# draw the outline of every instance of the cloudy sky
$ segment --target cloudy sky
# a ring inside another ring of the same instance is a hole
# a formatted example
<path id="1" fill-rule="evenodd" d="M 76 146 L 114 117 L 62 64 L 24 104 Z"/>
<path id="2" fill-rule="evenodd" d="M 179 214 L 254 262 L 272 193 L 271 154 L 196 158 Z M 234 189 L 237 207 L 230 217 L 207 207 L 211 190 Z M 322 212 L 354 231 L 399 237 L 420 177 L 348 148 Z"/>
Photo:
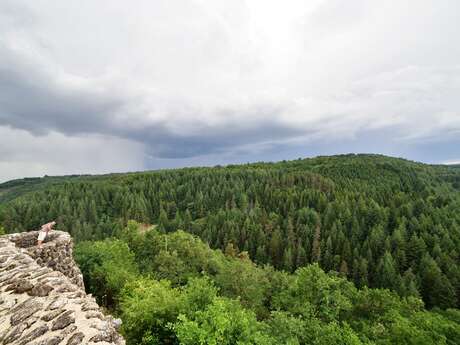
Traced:
<path id="1" fill-rule="evenodd" d="M 95 0 L 0 0 L 0 181 L 27 176 L 124 171 L 282 159 L 351 152 L 374 152 L 434 163 L 460 162 L 460 2 L 456 0 L 396 0 L 392 1 L 294 0 L 139 0 L 133 1 Z"/>

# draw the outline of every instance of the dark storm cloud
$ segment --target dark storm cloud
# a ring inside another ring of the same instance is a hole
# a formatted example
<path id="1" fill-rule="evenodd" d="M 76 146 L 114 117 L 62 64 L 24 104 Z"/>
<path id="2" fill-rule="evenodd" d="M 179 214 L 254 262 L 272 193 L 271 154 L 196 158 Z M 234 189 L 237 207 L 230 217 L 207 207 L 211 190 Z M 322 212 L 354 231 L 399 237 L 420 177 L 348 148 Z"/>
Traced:
<path id="1" fill-rule="evenodd" d="M 149 147 L 148 151 L 153 155 L 162 158 L 183 158 L 209 154 L 222 153 L 236 151 L 244 145 L 253 145 L 260 143 L 282 141 L 288 138 L 305 135 L 307 131 L 284 127 L 276 123 L 259 123 L 250 127 L 242 127 L 235 124 L 229 124 L 223 127 L 203 127 L 200 134 L 176 135 L 170 132 L 163 126 L 154 125 L 150 127 L 145 131 L 135 133 L 134 135 L 139 138 L 145 140 Z"/>
<path id="2" fill-rule="evenodd" d="M 258 0 L 229 2 L 224 0 L 200 1 L 141 0 L 133 6 L 120 1 L 69 1 L 64 4 L 47 0 L 3 0 L 0 4 L 0 168 L 10 170 L 5 176 L 24 175 L 25 166 L 32 171 L 45 171 L 36 168 L 50 154 L 35 150 L 68 138 L 67 156 L 82 147 L 77 157 L 89 171 L 109 170 L 119 152 L 121 161 L 132 155 L 133 169 L 139 169 L 139 157 L 146 157 L 145 167 L 173 166 L 230 161 L 285 159 L 308 155 L 371 151 L 430 161 L 452 161 L 460 158 L 455 147 L 460 129 L 460 46 L 451 40 L 460 32 L 459 4 L 448 0 L 369 3 L 361 0 L 348 7 L 338 0 L 290 1 L 288 5 L 275 1 Z M 114 158 L 95 170 L 83 158 L 88 151 L 88 143 L 94 146 L 94 154 L 104 145 L 106 156 Z M 56 171 L 74 171 L 64 159 L 56 161 Z M 16 136 L 19 142 L 10 145 Z M 64 150 L 57 155 L 65 158 Z"/>
<path id="3" fill-rule="evenodd" d="M 0 124 L 14 128 L 26 130 L 37 135 L 44 135 L 54 130 L 68 135 L 91 134 L 103 134 L 122 137 L 146 144 L 148 153 L 161 158 L 181 158 L 226 151 L 243 145 L 260 142 L 281 140 L 295 136 L 304 135 L 307 131 L 286 126 L 277 120 L 276 114 L 282 112 L 280 108 L 262 107 L 247 111 L 246 117 L 259 116 L 265 120 L 251 124 L 227 121 L 215 126 L 210 126 L 205 123 L 199 123 L 199 133 L 191 133 L 179 134 L 170 129 L 166 120 L 149 120 L 144 118 L 142 113 L 135 114 L 137 123 L 133 125 L 131 118 L 116 119 L 126 111 L 130 112 L 134 105 L 144 101 L 139 97 L 127 98 L 121 92 L 103 88 L 99 89 L 88 87 L 83 80 L 55 80 L 46 69 L 40 70 L 40 66 L 31 65 L 3 47 L 0 51 Z M 223 117 L 232 118 L 231 110 L 221 110 L 217 112 Z M 180 114 L 185 117 L 193 116 L 193 114 Z"/>
<path id="4" fill-rule="evenodd" d="M 89 132 L 98 132 L 107 125 L 108 121 L 115 111 L 121 107 L 123 102 L 106 94 L 94 94 L 90 92 L 62 88 L 51 79 L 44 75 L 40 75 L 31 70 L 24 74 L 23 65 L 13 64 L 8 64 L 6 68 L 4 64 L 0 68 L 0 124 L 9 126 L 14 128 L 23 129 L 35 134 L 42 135 L 52 130 L 68 134 L 73 134 Z M 5 56 L 5 52 L 0 50 L 0 54 Z"/>

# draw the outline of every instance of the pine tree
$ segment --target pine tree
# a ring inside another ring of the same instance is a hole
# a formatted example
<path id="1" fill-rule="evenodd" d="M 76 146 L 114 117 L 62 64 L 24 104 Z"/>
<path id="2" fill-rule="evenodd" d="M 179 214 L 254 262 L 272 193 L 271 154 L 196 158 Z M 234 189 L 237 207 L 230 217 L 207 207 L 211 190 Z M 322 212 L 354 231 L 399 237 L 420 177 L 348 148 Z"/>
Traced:
<path id="1" fill-rule="evenodd" d="M 301 241 L 298 241 L 297 246 L 297 255 L 295 265 L 296 268 L 305 266 L 307 263 L 307 255 L 305 250 L 301 243 Z"/>
<path id="2" fill-rule="evenodd" d="M 294 263 L 293 256 L 291 249 L 291 248 L 287 247 L 289 248 L 285 249 L 283 257 L 283 266 L 284 270 L 289 271 L 287 272 L 292 272 L 294 267 Z"/>
<path id="3" fill-rule="evenodd" d="M 317 225 L 315 229 L 315 230 L 312 247 L 312 255 L 311 253 L 312 258 L 311 261 L 314 262 L 319 262 L 321 258 L 321 229 L 319 225 Z"/>
<path id="4" fill-rule="evenodd" d="M 163 208 L 161 208 L 158 223 L 158 229 L 162 232 L 168 232 L 170 228 L 170 223 L 168 218 L 167 213 Z"/>
<path id="5" fill-rule="evenodd" d="M 347 262 L 344 260 L 342 260 L 339 271 L 340 275 L 341 276 L 345 278 L 347 277 L 349 272 Z"/>
<path id="6" fill-rule="evenodd" d="M 443 308 L 455 307 L 456 303 L 456 294 L 454 288 L 446 277 L 441 271 L 436 262 L 427 252 L 423 257 L 420 263 L 421 291 L 423 298 L 429 308 L 436 306 Z"/>
<path id="7" fill-rule="evenodd" d="M 379 286 L 382 287 L 391 289 L 397 291 L 400 286 L 400 277 L 397 269 L 396 264 L 390 252 L 387 251 L 381 259 L 377 268 Z"/>
<path id="8" fill-rule="evenodd" d="M 276 228 L 273 233 L 270 242 L 269 250 L 270 252 L 270 257 L 272 258 L 272 262 L 275 267 L 280 267 L 281 263 L 282 253 L 283 253 L 282 242 L 281 234 L 279 228 Z"/>
<path id="9" fill-rule="evenodd" d="M 364 258 L 363 257 L 360 261 L 359 266 L 359 281 L 358 286 L 360 287 L 369 286 L 368 269 L 368 261 Z"/>
<path id="10" fill-rule="evenodd" d="M 421 295 L 420 294 L 417 287 L 417 279 L 411 268 L 410 268 L 406 271 L 405 271 L 402 279 L 401 286 L 400 290 L 398 291 L 401 296 L 405 296 L 406 297 L 411 296 L 418 297 Z"/>

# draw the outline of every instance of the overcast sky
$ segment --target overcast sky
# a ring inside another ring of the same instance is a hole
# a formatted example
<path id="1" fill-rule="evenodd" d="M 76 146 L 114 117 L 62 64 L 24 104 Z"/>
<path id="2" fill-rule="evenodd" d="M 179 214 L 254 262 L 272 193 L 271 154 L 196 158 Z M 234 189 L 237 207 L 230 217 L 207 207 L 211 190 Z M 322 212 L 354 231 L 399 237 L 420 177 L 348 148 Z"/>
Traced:
<path id="1" fill-rule="evenodd" d="M 88 0 L 46 1 L 0 0 L 0 181 L 27 176 L 124 171 L 282 159 L 351 152 L 381 153 L 426 162 L 460 162 L 460 1 L 434 0 L 393 1 L 293 0 L 148 0 L 142 1 Z"/>

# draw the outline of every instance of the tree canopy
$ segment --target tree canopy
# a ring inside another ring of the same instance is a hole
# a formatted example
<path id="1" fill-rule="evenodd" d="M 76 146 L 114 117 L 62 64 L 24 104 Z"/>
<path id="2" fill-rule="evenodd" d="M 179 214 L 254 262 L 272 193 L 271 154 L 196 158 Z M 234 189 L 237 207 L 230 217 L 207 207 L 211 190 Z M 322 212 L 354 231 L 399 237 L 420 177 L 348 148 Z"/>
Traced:
<path id="1" fill-rule="evenodd" d="M 460 292 L 459 250 L 460 246 L 460 169 L 453 167 L 428 165 L 377 155 L 345 155 L 272 163 L 259 163 L 209 168 L 193 168 L 138 173 L 92 176 L 47 177 L 12 181 L 0 185 L 0 223 L 9 233 L 34 229 L 51 219 L 57 219 L 59 228 L 70 232 L 77 242 L 99 240 L 113 236 L 131 220 L 155 227 L 164 234 L 180 229 L 198 236 L 213 248 L 246 253 L 249 258 L 259 264 L 269 264 L 276 268 L 290 272 L 311 263 L 317 263 L 325 272 L 334 271 L 354 282 L 357 287 L 381 287 L 390 289 L 402 296 L 421 296 L 428 307 L 458 307 Z M 174 258 L 181 254 L 165 251 L 153 264 L 158 278 L 186 279 L 184 264 Z"/>
<path id="2" fill-rule="evenodd" d="M 428 311 L 419 297 L 408 296 L 402 297 L 388 289 L 360 288 L 336 272 L 325 273 L 316 263 L 299 268 L 293 273 L 277 270 L 269 265 L 260 266 L 252 262 L 244 252 L 214 250 L 195 236 L 182 231 L 177 231 L 165 234 L 153 228 L 144 232 L 139 224 L 136 237 L 132 232 L 136 223 L 130 222 L 129 226 L 119 232 L 118 237 L 101 241 L 79 243 L 76 248 L 76 258 L 84 273 L 87 286 L 103 304 L 123 319 L 122 331 L 129 344 L 214 344 L 261 344 L 266 345 L 285 344 L 350 345 L 373 344 L 457 344 L 460 337 L 460 313 L 458 309 L 435 309 Z M 166 270 L 156 262 L 162 261 L 168 256 L 167 264 L 172 268 L 168 276 Z M 112 276 L 116 277 L 117 289 L 113 287 Z M 111 300 L 104 297 L 109 293 L 113 296 Z M 107 271 L 100 267 L 114 267 Z M 118 260 L 121 255 L 127 260 Z"/>
<path id="3" fill-rule="evenodd" d="M 303 300 L 327 302 L 302 304 L 296 308 L 308 308 L 322 322 L 328 322 L 330 329 L 351 311 L 353 289 L 386 289 L 404 299 L 421 298 L 428 309 L 448 310 L 460 307 L 460 169 L 455 167 L 428 165 L 379 155 L 344 155 L 278 162 L 182 169 L 110 175 L 31 178 L 0 184 L 0 231 L 17 232 L 35 229 L 52 219 L 58 219 L 58 228 L 69 232 L 79 245 L 76 255 L 81 262 L 87 284 L 101 302 L 112 308 L 117 308 L 123 295 L 119 289 L 138 275 L 157 281 L 168 281 L 175 289 L 204 274 L 210 275 L 224 298 L 238 299 L 242 307 L 255 313 L 257 319 L 270 317 L 275 306 L 284 310 L 277 318 L 297 318 L 307 311 L 290 309 L 290 296 L 302 296 Z M 313 267 L 332 276 L 328 284 L 323 287 L 327 296 L 313 296 L 313 290 L 295 289 L 296 283 L 305 273 L 303 267 Z M 204 324 L 204 320 L 188 317 L 183 320 L 184 325 Z M 220 300 L 220 306 L 231 309 L 226 300 Z M 236 259 L 231 264 L 221 257 Z M 214 253 L 210 248 L 222 250 Z"/>

